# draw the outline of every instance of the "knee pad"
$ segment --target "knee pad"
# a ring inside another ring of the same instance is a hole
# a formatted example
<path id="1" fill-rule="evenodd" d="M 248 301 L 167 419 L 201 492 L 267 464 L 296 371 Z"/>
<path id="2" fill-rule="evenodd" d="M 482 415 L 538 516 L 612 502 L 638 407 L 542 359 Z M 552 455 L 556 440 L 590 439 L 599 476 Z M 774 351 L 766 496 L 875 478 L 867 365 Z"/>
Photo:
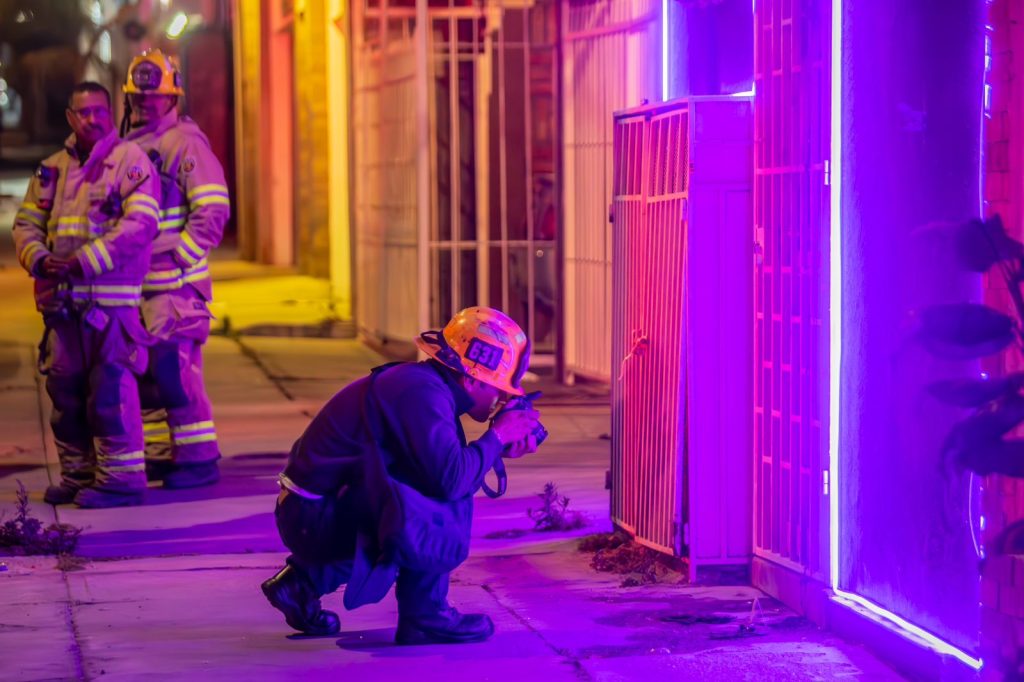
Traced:
<path id="1" fill-rule="evenodd" d="M 185 383 L 185 378 L 190 369 L 185 361 L 179 344 L 159 343 L 150 350 L 151 361 L 150 366 L 151 376 L 156 385 L 161 407 L 170 408 L 179 408 L 188 405 L 190 401 Z"/>

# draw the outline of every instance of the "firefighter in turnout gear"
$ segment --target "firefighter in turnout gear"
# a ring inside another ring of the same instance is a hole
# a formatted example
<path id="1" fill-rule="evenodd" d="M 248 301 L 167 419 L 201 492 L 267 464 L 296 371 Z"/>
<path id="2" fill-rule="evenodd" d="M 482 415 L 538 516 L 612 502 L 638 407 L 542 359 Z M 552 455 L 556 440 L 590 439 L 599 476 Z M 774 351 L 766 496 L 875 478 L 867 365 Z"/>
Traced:
<path id="1" fill-rule="evenodd" d="M 73 132 L 63 150 L 43 160 L 16 215 L 13 231 L 19 261 L 34 279 L 36 303 L 47 329 L 40 347 L 40 366 L 53 407 L 51 425 L 61 465 L 62 481 L 46 490 L 44 499 L 53 505 L 74 502 L 83 508 L 141 504 L 146 486 L 137 376 L 146 370 L 149 337 L 140 320 L 142 285 L 157 229 L 160 189 L 156 171 L 139 146 L 120 140 L 113 125 L 109 92 L 97 83 L 86 82 L 75 86 L 66 115 Z"/>
<path id="2" fill-rule="evenodd" d="M 494 624 L 486 614 L 462 614 L 447 602 L 450 572 L 465 560 L 468 550 L 474 493 L 482 487 L 485 474 L 507 457 L 519 457 L 537 450 L 538 413 L 533 408 L 500 410 L 482 437 L 468 443 L 459 418 L 463 415 L 486 423 L 505 400 L 524 395 L 519 382 L 529 362 L 530 346 L 523 329 L 500 311 L 476 306 L 458 313 L 442 332 L 424 332 L 416 342 L 429 360 L 385 366 L 343 388 L 317 414 L 292 449 L 280 480 L 282 489 L 274 512 L 282 541 L 292 551 L 283 570 L 262 584 L 263 593 L 291 627 L 306 634 L 327 635 L 339 632 L 338 615 L 321 607 L 320 598 L 346 584 L 344 604 L 349 609 L 380 600 L 394 583 L 399 612 L 396 640 L 399 644 L 478 642 L 491 636 Z"/>
<path id="3" fill-rule="evenodd" d="M 231 209 L 222 166 L 213 154 L 207 138 L 192 120 L 177 113 L 178 98 L 184 94 L 179 71 L 171 59 L 159 50 L 150 50 L 132 60 L 124 88 L 126 108 L 121 135 L 143 147 L 160 174 L 162 192 L 159 228 L 148 273 L 143 284 L 143 315 L 148 329 L 158 340 L 150 355 L 150 365 L 142 386 L 143 417 L 146 440 L 147 475 L 168 488 L 189 488 L 217 482 L 219 451 L 211 407 L 203 379 L 202 347 L 208 337 L 210 314 L 206 305 L 213 295 L 207 260 L 210 251 L 220 243 Z"/>

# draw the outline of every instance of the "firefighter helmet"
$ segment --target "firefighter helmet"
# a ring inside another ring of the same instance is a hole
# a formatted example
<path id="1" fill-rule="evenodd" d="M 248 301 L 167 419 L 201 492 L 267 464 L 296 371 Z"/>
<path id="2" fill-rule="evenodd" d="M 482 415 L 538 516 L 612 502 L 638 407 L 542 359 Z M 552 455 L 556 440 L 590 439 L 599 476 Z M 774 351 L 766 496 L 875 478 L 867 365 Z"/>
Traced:
<path id="1" fill-rule="evenodd" d="M 431 331 L 422 333 L 415 343 L 426 354 L 452 369 L 515 396 L 522 396 L 524 392 L 520 385 L 522 376 L 529 364 L 531 346 L 526 334 L 518 324 L 499 310 L 486 307 L 471 307 L 458 312 L 441 332 Z"/>
<path id="2" fill-rule="evenodd" d="M 184 92 L 182 85 L 180 72 L 176 59 L 168 56 L 160 49 L 151 49 L 135 57 L 130 65 L 123 91 L 127 94 L 183 96 Z"/>

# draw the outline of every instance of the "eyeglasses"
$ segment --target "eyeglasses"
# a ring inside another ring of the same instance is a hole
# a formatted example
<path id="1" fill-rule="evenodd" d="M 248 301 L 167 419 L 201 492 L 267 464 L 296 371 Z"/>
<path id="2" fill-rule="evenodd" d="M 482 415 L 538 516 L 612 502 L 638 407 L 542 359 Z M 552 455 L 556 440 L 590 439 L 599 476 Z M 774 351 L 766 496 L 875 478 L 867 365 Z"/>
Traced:
<path id="1" fill-rule="evenodd" d="M 97 119 L 104 118 L 109 118 L 111 114 L 110 108 L 99 106 L 88 107 L 77 109 L 69 109 L 78 118 L 83 120 L 91 118 Z"/>

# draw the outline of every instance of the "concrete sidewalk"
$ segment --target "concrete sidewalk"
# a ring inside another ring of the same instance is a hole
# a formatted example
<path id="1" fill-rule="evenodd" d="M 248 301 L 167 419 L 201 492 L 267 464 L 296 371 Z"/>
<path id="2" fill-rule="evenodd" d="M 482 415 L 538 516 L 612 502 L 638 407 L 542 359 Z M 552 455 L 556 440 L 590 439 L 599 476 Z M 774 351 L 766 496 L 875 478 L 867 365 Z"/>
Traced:
<path id="1" fill-rule="evenodd" d="M 34 344 L 41 329 L 29 297 L 29 282 L 0 243 L 0 509 L 12 513 L 17 479 L 29 488 L 36 516 L 86 527 L 79 549 L 83 565 L 59 570 L 53 557 L 0 558 L 8 568 L 0 573 L 0 658 L 4 680 L 96 679 L 312 679 L 579 680 L 900 679 L 865 651 L 816 628 L 749 587 L 694 587 L 668 584 L 621 588 L 621 577 L 596 572 L 576 549 L 576 537 L 610 529 L 605 478 L 609 453 L 607 408 L 577 403 L 542 407 L 551 438 L 538 455 L 509 463 L 509 493 L 499 500 L 478 499 L 470 560 L 453 575 L 451 601 L 463 610 L 487 612 L 496 621 L 497 634 L 485 644 L 396 648 L 392 643 L 396 614 L 394 599 L 343 614 L 341 636 L 321 639 L 296 638 L 260 594 L 259 583 L 277 570 L 285 555 L 272 524 L 276 479 L 290 445 L 322 403 L 342 385 L 381 360 L 354 340 L 212 337 L 207 350 L 207 376 L 224 457 L 222 482 L 209 488 L 178 492 L 150 489 L 144 507 L 107 510 L 55 509 L 40 502 L 45 485 L 57 476 L 56 458 L 47 425 L 48 403 L 35 370 Z M 591 525 L 574 533 L 533 533 L 526 513 L 547 481 L 554 481 Z M 741 637 L 736 624 L 748 618 L 757 599 L 756 632 Z M 342 611 L 340 594 L 325 598 L 326 607 Z"/>

